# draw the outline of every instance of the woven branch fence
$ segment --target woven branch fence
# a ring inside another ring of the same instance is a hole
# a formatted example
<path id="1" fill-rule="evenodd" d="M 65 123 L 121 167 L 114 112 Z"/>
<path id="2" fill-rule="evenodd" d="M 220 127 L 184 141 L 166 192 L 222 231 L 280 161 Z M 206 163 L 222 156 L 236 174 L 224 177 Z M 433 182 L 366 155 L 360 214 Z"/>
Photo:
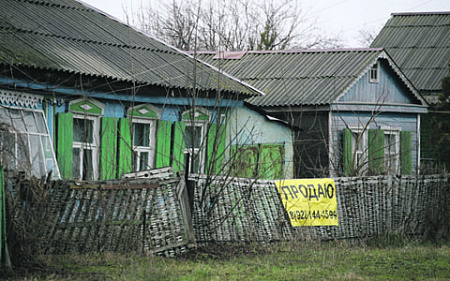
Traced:
<path id="1" fill-rule="evenodd" d="M 212 180 L 202 175 L 192 179 L 195 189 L 193 222 L 197 242 L 226 242 L 277 241 L 295 239 L 305 240 L 357 239 L 384 235 L 390 233 L 398 233 L 428 238 L 444 237 L 450 234 L 449 224 L 450 210 L 448 206 L 450 201 L 450 175 L 432 175 L 434 176 L 400 177 L 389 176 L 354 178 L 339 178 L 335 179 L 338 208 L 339 226 L 291 227 L 274 183 L 270 181 L 254 181 L 242 179 L 230 179 L 216 177 Z"/>
<path id="2" fill-rule="evenodd" d="M 114 181 L 85 183 L 81 185 L 66 181 L 46 182 L 8 180 L 6 189 L 8 245 L 13 256 L 22 260 L 26 254 L 32 257 L 38 252 L 48 253 L 95 252 L 113 251 L 118 252 L 139 252 L 172 256 L 196 246 L 213 242 L 245 243 L 311 239 L 318 240 L 366 238 L 396 232 L 428 238 L 449 237 L 450 175 L 406 177 L 335 178 L 339 226 L 292 227 L 273 181 L 268 181 L 200 175 L 191 175 L 186 186 L 183 179 L 170 175 L 163 178 L 129 179 Z"/>
<path id="3" fill-rule="evenodd" d="M 185 209 L 189 203 L 183 179 L 175 177 L 164 179 L 149 179 L 94 182 L 79 184 L 67 181 L 59 181 L 51 182 L 43 188 L 27 181 L 17 184 L 10 197 L 13 222 L 20 227 L 14 231 L 16 235 L 25 230 L 19 228 L 33 228 L 26 230 L 39 237 L 35 242 L 40 252 L 57 254 L 77 252 L 79 253 L 111 251 L 116 252 L 141 252 L 147 254 L 161 254 L 167 256 L 173 256 L 196 245 L 190 222 L 190 216 L 186 216 L 190 211 Z M 40 194 L 47 193 L 43 197 L 37 198 L 35 193 L 31 193 L 33 188 L 40 189 Z"/>
<path id="4" fill-rule="evenodd" d="M 197 243 L 217 241 L 222 242 L 269 241 L 279 241 L 289 239 L 292 235 L 292 228 L 287 220 L 284 208 L 277 190 L 271 181 L 254 180 L 216 176 L 212 178 L 202 175 L 197 175 L 189 179 L 189 184 L 194 184 L 193 223 Z"/>

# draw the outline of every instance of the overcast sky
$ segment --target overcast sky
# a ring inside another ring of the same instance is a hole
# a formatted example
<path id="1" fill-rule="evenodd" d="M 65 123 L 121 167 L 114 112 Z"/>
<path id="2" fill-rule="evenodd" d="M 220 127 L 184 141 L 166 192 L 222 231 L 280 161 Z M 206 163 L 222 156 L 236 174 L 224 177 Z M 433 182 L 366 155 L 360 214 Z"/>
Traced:
<path id="1" fill-rule="evenodd" d="M 391 13 L 410 12 L 450 11 L 450 0 L 300 0 L 301 4 L 316 21 L 319 29 L 331 36 L 339 36 L 348 47 L 359 47 L 360 31 L 378 32 L 390 17 Z M 123 9 L 124 5 L 130 9 L 140 7 L 142 2 L 145 3 L 145 0 L 81 0 L 81 1 L 97 8 L 125 22 Z"/>

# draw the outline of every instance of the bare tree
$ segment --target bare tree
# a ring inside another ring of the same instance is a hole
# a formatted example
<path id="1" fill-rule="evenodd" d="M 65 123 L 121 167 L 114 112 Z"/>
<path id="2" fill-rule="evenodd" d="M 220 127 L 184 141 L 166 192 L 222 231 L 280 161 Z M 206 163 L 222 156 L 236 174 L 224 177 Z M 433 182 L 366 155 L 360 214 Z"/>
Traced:
<path id="1" fill-rule="evenodd" d="M 363 47 L 370 47 L 371 44 L 377 35 L 378 33 L 378 31 L 373 29 L 362 29 L 364 30 L 359 30 L 359 35 L 360 37 L 358 41 L 362 48 Z"/>
<path id="2" fill-rule="evenodd" d="M 180 49 L 187 50 L 221 50 L 225 51 L 242 50 L 277 50 L 291 48 L 313 48 L 340 47 L 339 39 L 323 37 L 315 25 L 315 20 L 307 15 L 307 11 L 301 8 L 298 0 L 282 0 L 278 1 L 270 0 L 251 1 L 247 0 L 224 0 L 210 1 L 205 3 L 200 0 L 173 0 L 168 4 L 161 4 L 151 1 L 144 5 L 135 13 L 124 9 L 128 24 L 133 25 L 147 33 L 151 34 Z"/>

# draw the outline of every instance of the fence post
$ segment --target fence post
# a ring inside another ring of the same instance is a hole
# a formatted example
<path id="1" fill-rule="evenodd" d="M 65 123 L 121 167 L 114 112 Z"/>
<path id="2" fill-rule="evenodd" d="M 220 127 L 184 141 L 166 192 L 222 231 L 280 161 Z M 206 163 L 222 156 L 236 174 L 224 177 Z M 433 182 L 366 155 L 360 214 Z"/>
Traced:
<path id="1" fill-rule="evenodd" d="M 146 253 L 145 252 L 145 248 L 146 234 L 146 211 L 144 208 L 143 213 L 143 222 L 142 239 L 142 254 Z"/>
<path id="2" fill-rule="evenodd" d="M 6 219 L 6 201 L 5 186 L 4 171 L 3 167 L 0 167 L 0 259 L 1 265 L 10 268 L 12 267 L 7 246 Z"/>

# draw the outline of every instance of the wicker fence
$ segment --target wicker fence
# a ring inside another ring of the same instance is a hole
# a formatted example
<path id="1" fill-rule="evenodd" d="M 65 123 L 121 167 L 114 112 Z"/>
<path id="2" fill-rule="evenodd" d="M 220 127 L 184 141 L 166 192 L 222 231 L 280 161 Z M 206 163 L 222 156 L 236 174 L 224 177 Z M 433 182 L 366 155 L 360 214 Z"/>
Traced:
<path id="1" fill-rule="evenodd" d="M 410 177 L 335 178 L 339 222 L 339 226 L 292 227 L 289 221 L 274 183 L 270 181 L 217 177 L 210 178 L 203 175 L 191 175 L 186 187 L 184 179 L 170 175 L 163 178 L 129 179 L 114 181 L 78 184 L 66 181 L 50 182 L 37 182 L 8 180 L 6 192 L 9 247 L 24 249 L 23 243 L 31 243 L 30 256 L 37 250 L 52 253 L 87 252 L 100 252 L 105 251 L 157 253 L 171 256 L 189 249 L 198 243 L 205 244 L 212 242 L 259 242 L 282 241 L 294 239 L 312 239 L 317 240 L 365 238 L 395 232 L 430 238 L 449 236 L 450 175 L 442 175 Z"/>
<path id="2" fill-rule="evenodd" d="M 9 194 L 10 210 L 10 230 L 14 232 L 10 240 L 26 243 L 31 237 L 22 236 L 25 231 L 36 237 L 40 237 L 33 242 L 39 245 L 38 250 L 46 253 L 97 252 L 111 251 L 118 252 L 142 252 L 148 254 L 161 254 L 169 256 L 185 251 L 190 247 L 195 246 L 195 240 L 190 222 L 189 202 L 185 188 L 184 179 L 172 176 L 168 178 L 128 179 L 117 181 L 78 183 L 67 181 L 58 181 L 46 183 L 44 187 L 40 182 L 10 180 L 11 189 Z"/>
<path id="3" fill-rule="evenodd" d="M 203 176 L 197 176 L 192 182 L 195 186 L 194 213 L 194 230 L 198 242 L 278 241 L 289 239 L 308 239 L 321 240 L 366 238 L 394 232 L 409 235 L 431 238 L 446 236 L 450 234 L 448 219 L 450 215 L 450 175 L 432 175 L 434 176 L 402 177 L 385 176 L 379 177 L 349 178 L 335 178 L 338 207 L 339 226 L 291 227 L 284 212 L 282 204 L 274 184 L 269 181 L 256 181 L 219 178 L 209 179 Z"/>

